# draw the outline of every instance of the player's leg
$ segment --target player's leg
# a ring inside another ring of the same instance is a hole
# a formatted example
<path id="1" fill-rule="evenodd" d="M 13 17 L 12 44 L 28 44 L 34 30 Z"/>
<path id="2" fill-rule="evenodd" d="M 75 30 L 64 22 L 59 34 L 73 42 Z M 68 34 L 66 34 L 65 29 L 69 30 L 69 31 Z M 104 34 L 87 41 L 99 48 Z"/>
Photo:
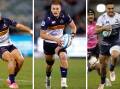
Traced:
<path id="1" fill-rule="evenodd" d="M 96 63 L 95 68 L 95 69 L 100 77 L 101 74 L 100 71 L 100 63 Z"/>
<path id="2" fill-rule="evenodd" d="M 46 89 L 50 89 L 51 87 L 51 82 L 50 81 L 51 79 L 52 67 L 54 63 L 54 59 L 53 56 L 55 53 L 55 49 L 57 46 L 57 44 L 53 43 L 45 42 L 45 40 L 43 45 L 44 51 L 44 52 L 47 66 L 46 64 Z"/>
<path id="3" fill-rule="evenodd" d="M 120 46 L 116 46 L 118 45 L 111 47 L 110 50 L 111 58 L 110 71 L 110 77 L 111 81 L 115 81 L 116 78 L 114 69 L 116 65 L 118 57 L 119 57 L 120 53 Z"/>
<path id="4" fill-rule="evenodd" d="M 21 54 L 18 49 L 14 49 L 14 51 L 13 49 L 11 53 L 12 55 L 16 61 L 16 66 L 14 74 L 16 76 L 20 70 L 24 62 L 24 58 Z"/>
<path id="5" fill-rule="evenodd" d="M 99 62 L 97 64 L 96 62 L 95 69 L 100 77 L 101 75 L 100 68 L 101 66 Z M 108 86 L 112 86 L 111 81 L 110 82 L 109 78 L 106 77 L 105 85 Z"/>
<path id="6" fill-rule="evenodd" d="M 106 77 L 107 71 L 106 71 L 108 59 L 109 59 L 109 56 L 100 55 L 99 57 L 101 68 L 100 66 L 101 76 L 101 82 L 98 88 L 99 89 L 104 89 L 104 85 L 106 81 Z"/>
<path id="7" fill-rule="evenodd" d="M 46 89 L 50 89 L 51 87 L 51 82 L 50 84 L 51 80 L 52 67 L 54 63 L 53 55 L 45 55 L 46 63 L 47 64 L 46 67 Z"/>
<path id="8" fill-rule="evenodd" d="M 45 55 L 46 63 L 47 64 L 46 69 L 46 76 L 49 77 L 51 76 L 52 68 L 52 67 L 54 63 L 53 55 Z"/>
<path id="9" fill-rule="evenodd" d="M 2 55 L 2 59 L 7 62 L 8 62 L 8 68 L 9 78 L 10 82 L 8 84 L 10 88 L 18 88 L 18 86 L 15 82 L 15 78 L 14 71 L 15 73 L 16 62 L 14 58 L 9 51 L 5 51 Z"/>
<path id="10" fill-rule="evenodd" d="M 60 64 L 61 78 L 61 87 L 64 88 L 68 87 L 67 84 L 67 76 L 68 68 L 68 64 L 67 55 L 65 50 L 60 50 L 58 54 L 60 59 Z"/>

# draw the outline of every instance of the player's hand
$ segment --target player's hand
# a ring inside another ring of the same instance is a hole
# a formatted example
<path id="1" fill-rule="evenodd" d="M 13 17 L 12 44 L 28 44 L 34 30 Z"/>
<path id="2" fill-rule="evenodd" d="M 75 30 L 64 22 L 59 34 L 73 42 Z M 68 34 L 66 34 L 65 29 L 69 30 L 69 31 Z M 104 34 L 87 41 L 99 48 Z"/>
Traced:
<path id="1" fill-rule="evenodd" d="M 76 33 L 71 33 L 72 40 L 74 38 Z"/>
<path id="2" fill-rule="evenodd" d="M 112 26 L 110 25 L 106 25 L 108 26 L 104 26 L 102 27 L 103 31 L 111 31 L 112 30 Z"/>
<path id="3" fill-rule="evenodd" d="M 33 31 L 31 30 L 28 32 L 32 35 L 33 35 Z"/>
<path id="4" fill-rule="evenodd" d="M 59 38 L 55 38 L 55 40 L 59 46 L 63 46 L 62 45 L 64 42 Z"/>

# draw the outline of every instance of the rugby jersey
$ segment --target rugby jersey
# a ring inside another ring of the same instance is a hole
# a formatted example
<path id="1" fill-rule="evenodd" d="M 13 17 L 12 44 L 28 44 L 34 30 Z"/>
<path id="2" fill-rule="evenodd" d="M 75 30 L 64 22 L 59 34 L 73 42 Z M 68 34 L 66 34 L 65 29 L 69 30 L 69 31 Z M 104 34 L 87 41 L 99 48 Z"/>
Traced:
<path id="1" fill-rule="evenodd" d="M 11 20 L 7 18 L 2 17 L 0 21 L 0 46 L 6 46 L 12 44 L 10 41 L 9 36 L 9 28 L 10 26 L 14 26 L 15 27 L 17 23 L 16 21 L 12 20 Z"/>
<path id="2" fill-rule="evenodd" d="M 47 15 L 43 21 L 42 20 L 41 26 L 41 30 L 46 30 L 47 32 L 47 34 L 49 34 L 55 37 L 56 37 L 60 38 L 63 34 L 63 31 L 66 25 L 70 23 L 72 20 L 70 16 L 63 11 L 61 11 L 60 16 L 58 18 L 56 17 L 51 13 L 47 14 Z M 48 40 L 44 40 L 47 42 L 53 43 L 57 43 L 56 42 Z"/>
<path id="3" fill-rule="evenodd" d="M 120 25 L 120 14 L 116 13 L 115 14 L 113 17 L 108 16 L 107 13 L 105 13 L 101 15 L 98 19 L 96 25 L 101 26 L 111 25 L 112 26 L 116 25 Z M 101 34 L 101 39 L 103 43 L 108 42 L 106 43 L 111 43 L 116 41 L 120 39 L 119 38 L 120 26 L 119 27 L 113 28 L 111 32 L 110 36 L 104 37 L 102 35 L 102 31 Z"/>

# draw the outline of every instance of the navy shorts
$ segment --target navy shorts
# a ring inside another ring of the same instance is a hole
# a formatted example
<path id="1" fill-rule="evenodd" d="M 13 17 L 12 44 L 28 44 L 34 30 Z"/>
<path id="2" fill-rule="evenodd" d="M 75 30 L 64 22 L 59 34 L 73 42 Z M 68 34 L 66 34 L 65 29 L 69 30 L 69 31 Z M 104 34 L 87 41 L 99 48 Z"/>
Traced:
<path id="1" fill-rule="evenodd" d="M 44 53 L 47 55 L 54 55 L 55 53 L 55 49 L 56 49 L 58 45 L 56 43 L 52 43 L 46 42 L 44 41 L 43 45 Z M 66 52 L 67 53 L 66 49 L 62 49 L 58 52 Z M 59 56 L 59 53 L 58 54 Z"/>
<path id="2" fill-rule="evenodd" d="M 0 49 L 0 58 L 2 58 L 2 54 L 6 51 L 12 52 L 14 49 L 18 49 L 13 45 L 9 45 L 7 46 L 1 46 Z"/>
<path id="3" fill-rule="evenodd" d="M 88 60 L 89 60 L 91 56 L 95 56 L 97 59 L 99 56 L 100 50 L 99 49 L 99 45 L 97 43 L 96 47 L 89 49 L 88 50 Z"/>
<path id="4" fill-rule="evenodd" d="M 103 55 L 110 56 L 110 48 L 116 45 L 119 45 L 120 47 L 120 42 L 114 42 L 112 43 L 107 45 L 101 44 L 100 47 L 100 54 Z"/>

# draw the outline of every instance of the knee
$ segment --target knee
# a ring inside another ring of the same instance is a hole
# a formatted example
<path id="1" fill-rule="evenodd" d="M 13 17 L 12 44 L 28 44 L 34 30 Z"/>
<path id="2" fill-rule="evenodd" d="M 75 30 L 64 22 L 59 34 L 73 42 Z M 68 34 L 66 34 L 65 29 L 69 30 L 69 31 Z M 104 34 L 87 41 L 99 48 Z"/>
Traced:
<path id="1" fill-rule="evenodd" d="M 19 62 L 22 63 L 24 62 L 24 57 L 20 56 L 21 57 L 18 57 Z"/>
<path id="2" fill-rule="evenodd" d="M 7 57 L 3 58 L 9 62 L 12 62 L 10 61 L 15 62 L 15 60 L 13 56 L 11 55 L 7 55 L 5 56 Z"/>
<path id="3" fill-rule="evenodd" d="M 116 51 L 112 51 L 111 56 L 114 60 L 115 59 L 119 57 L 120 53 Z"/>
<path id="4" fill-rule="evenodd" d="M 60 58 L 60 60 L 65 61 L 67 60 L 67 56 L 65 52 L 60 52 L 59 56 Z"/>
<path id="5" fill-rule="evenodd" d="M 54 63 L 54 59 L 50 60 L 46 60 L 47 65 L 48 65 L 52 66 Z"/>

